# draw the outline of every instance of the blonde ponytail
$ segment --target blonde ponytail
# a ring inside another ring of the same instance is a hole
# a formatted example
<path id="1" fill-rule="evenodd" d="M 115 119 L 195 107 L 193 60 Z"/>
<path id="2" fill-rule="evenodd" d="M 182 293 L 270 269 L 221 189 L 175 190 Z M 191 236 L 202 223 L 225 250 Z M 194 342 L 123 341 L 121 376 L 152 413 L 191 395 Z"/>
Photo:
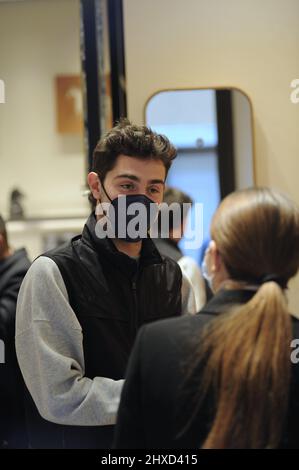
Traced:
<path id="1" fill-rule="evenodd" d="M 290 345 L 292 337 L 291 322 L 283 289 L 275 282 L 265 282 L 248 303 L 225 314 L 220 315 L 209 324 L 200 342 L 199 360 L 206 357 L 201 390 L 202 395 L 213 388 L 215 399 L 214 420 L 202 448 L 276 448 L 279 444 L 287 411 L 290 377 Z"/>

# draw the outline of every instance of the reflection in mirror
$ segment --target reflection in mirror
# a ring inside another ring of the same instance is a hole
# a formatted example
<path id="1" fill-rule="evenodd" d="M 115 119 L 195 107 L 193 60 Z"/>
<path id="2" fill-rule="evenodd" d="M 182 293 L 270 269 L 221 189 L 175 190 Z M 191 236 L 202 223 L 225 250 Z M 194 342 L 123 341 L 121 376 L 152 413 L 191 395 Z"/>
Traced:
<path id="1" fill-rule="evenodd" d="M 192 257 L 197 261 L 201 261 L 206 242 L 209 238 L 209 227 L 212 216 L 222 197 L 236 189 L 248 187 L 254 185 L 254 169 L 251 104 L 248 99 L 241 91 L 234 89 L 195 89 L 193 90 L 184 90 L 162 91 L 151 97 L 147 103 L 145 113 L 146 124 L 158 132 L 166 135 L 176 146 L 178 150 L 178 155 L 170 170 L 167 181 L 168 186 L 174 187 L 183 191 L 191 197 L 193 201 L 202 203 L 202 213 L 203 217 L 202 230 L 203 246 L 192 249 L 187 249 L 188 229 L 192 234 L 195 218 L 194 207 L 191 211 L 185 237 L 181 242 L 181 247 L 184 253 Z"/>
<path id="2" fill-rule="evenodd" d="M 10 212 L 10 196 L 13 189 L 19 190 L 24 196 L 22 200 L 25 218 L 85 216 L 88 212 L 88 202 L 81 192 L 85 186 L 86 161 L 84 156 L 83 135 L 83 114 L 81 82 L 80 41 L 80 0 L 26 0 L 22 2 L 0 2 L 0 75 L 5 84 L 6 94 L 6 103 L 0 106 L 0 212 L 8 219 Z"/>

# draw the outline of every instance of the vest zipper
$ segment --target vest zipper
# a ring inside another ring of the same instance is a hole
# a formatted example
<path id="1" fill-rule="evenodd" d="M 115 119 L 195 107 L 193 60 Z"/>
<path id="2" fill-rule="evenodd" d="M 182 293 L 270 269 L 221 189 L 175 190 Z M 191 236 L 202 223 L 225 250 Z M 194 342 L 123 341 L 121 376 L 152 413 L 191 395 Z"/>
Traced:
<path id="1" fill-rule="evenodd" d="M 133 333 L 133 338 L 135 339 L 138 329 L 138 308 L 137 289 L 137 274 L 133 279 L 131 284 L 132 288 L 133 296 L 133 301 L 134 305 L 133 310 L 133 329 L 132 327 Z"/>

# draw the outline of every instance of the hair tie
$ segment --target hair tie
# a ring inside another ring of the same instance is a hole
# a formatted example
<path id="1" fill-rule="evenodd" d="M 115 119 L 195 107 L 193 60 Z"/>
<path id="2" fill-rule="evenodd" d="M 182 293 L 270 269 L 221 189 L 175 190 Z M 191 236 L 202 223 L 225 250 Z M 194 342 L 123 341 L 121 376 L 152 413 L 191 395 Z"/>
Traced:
<path id="1" fill-rule="evenodd" d="M 285 281 L 283 281 L 281 277 L 276 274 L 269 274 L 265 275 L 260 278 L 260 282 L 259 282 L 261 285 L 268 282 L 274 282 L 278 284 L 282 289 L 286 288 L 286 284 Z"/>

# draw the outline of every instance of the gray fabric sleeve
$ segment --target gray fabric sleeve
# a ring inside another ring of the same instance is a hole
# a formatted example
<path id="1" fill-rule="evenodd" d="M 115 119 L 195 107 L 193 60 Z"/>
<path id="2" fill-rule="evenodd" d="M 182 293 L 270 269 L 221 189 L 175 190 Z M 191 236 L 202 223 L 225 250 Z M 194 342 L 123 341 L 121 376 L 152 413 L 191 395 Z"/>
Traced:
<path id="1" fill-rule="evenodd" d="M 181 289 L 182 307 L 182 315 L 189 314 L 195 314 L 197 310 L 196 309 L 196 305 L 194 292 L 191 283 L 188 278 L 184 273 L 182 270 L 182 285 Z"/>
<path id="2" fill-rule="evenodd" d="M 194 292 L 196 308 L 196 312 L 198 312 L 202 309 L 206 302 L 206 292 L 204 280 L 199 267 L 195 261 L 191 257 L 187 256 L 183 256 L 178 262 L 179 266 L 180 266 L 183 273 L 188 279 L 190 282 Z"/>
<path id="3" fill-rule="evenodd" d="M 23 281 L 20 291 L 17 304 L 16 333 L 16 348 L 19 364 L 26 384 L 42 417 L 49 421 L 61 424 L 87 426 L 115 424 L 123 380 L 115 381 L 109 378 L 97 377 L 92 380 L 84 376 L 85 370 L 81 327 L 74 312 L 69 303 L 66 288 L 59 270 L 54 261 L 46 257 L 40 257 L 33 263 Z"/>

